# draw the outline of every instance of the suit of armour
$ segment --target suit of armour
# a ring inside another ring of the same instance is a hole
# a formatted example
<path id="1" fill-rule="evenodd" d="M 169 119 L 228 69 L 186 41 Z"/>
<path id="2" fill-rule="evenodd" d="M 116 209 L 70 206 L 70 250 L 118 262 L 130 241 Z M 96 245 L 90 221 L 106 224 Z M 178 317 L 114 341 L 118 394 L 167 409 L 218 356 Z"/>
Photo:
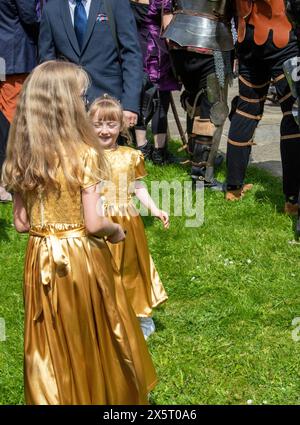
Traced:
<path id="1" fill-rule="evenodd" d="M 287 203 L 295 204 L 299 193 L 300 179 L 300 134 L 298 126 L 293 116 L 292 110 L 295 101 L 283 71 L 283 63 L 288 59 L 298 55 L 297 38 L 287 17 L 283 0 L 259 0 L 255 2 L 248 0 L 236 0 L 236 7 L 238 18 L 238 33 L 237 54 L 239 62 L 239 96 L 237 100 L 236 107 L 232 114 L 227 147 L 227 191 L 235 190 L 243 187 L 247 167 L 254 139 L 255 130 L 263 115 L 264 105 L 271 81 L 274 84 L 282 112 L 282 118 L 280 126 L 280 145 L 283 175 L 283 189 Z"/>
<path id="2" fill-rule="evenodd" d="M 227 116 L 227 90 L 229 78 L 231 71 L 231 53 L 233 46 L 230 21 L 232 1 L 220 0 L 213 1 L 207 0 L 178 0 L 172 2 L 173 18 L 163 34 L 169 41 L 171 55 L 176 73 L 184 86 L 185 90 L 181 98 L 182 104 L 187 113 L 187 124 L 188 144 L 187 149 L 191 158 L 191 175 L 194 180 L 203 180 L 208 185 L 214 185 L 214 166 L 216 155 L 222 132 L 223 125 Z"/>

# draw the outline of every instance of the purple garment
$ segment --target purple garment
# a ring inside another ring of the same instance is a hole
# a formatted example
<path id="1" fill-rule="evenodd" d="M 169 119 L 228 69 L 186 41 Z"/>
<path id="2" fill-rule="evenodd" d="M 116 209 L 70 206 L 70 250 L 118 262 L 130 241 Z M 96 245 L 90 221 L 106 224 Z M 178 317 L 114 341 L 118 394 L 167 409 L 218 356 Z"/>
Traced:
<path id="1" fill-rule="evenodd" d="M 171 2 L 164 0 L 150 0 L 149 6 L 132 2 L 133 10 L 143 9 L 147 13 L 139 14 L 139 19 L 137 19 L 137 25 L 143 54 L 144 70 L 149 76 L 152 82 L 158 85 L 159 90 L 163 91 L 180 90 L 180 85 L 175 78 L 173 74 L 169 52 L 165 40 L 160 37 L 161 29 L 161 21 L 162 7 L 166 10 L 171 10 Z"/>

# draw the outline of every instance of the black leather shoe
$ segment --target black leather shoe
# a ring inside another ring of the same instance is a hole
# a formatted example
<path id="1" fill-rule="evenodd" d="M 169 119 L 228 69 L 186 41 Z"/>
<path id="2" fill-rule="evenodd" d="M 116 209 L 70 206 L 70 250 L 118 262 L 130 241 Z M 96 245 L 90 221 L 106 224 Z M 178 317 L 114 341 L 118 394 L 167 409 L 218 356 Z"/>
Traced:
<path id="1" fill-rule="evenodd" d="M 157 165 L 174 164 L 178 164 L 182 161 L 171 153 L 167 148 L 167 146 L 166 146 L 162 148 L 154 148 L 152 154 L 152 159 L 153 163 Z"/>
<path id="2" fill-rule="evenodd" d="M 151 160 L 152 152 L 153 148 L 150 142 L 148 140 L 144 145 L 140 146 L 137 146 L 137 150 L 138 149 L 142 152 L 145 159 L 146 160 Z"/>
<path id="3" fill-rule="evenodd" d="M 152 162 L 156 165 L 163 165 L 165 162 L 165 152 L 164 148 L 154 148 L 152 154 Z"/>

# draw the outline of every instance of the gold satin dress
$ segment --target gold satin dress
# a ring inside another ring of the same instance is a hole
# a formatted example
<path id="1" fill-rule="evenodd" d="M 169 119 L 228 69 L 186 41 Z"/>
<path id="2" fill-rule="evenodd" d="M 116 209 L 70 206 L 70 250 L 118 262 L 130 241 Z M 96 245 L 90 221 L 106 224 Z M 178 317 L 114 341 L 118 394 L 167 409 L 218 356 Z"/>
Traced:
<path id="1" fill-rule="evenodd" d="M 164 302 L 168 298 L 157 271 L 149 251 L 143 223 L 142 219 L 133 202 L 135 186 L 135 181 L 146 176 L 143 154 L 141 152 L 130 147 L 119 146 L 115 149 L 105 149 L 105 156 L 110 169 L 110 182 L 101 182 L 99 188 L 106 215 L 115 223 L 119 223 L 126 232 L 126 236 L 125 241 L 121 244 L 112 244 L 108 243 L 109 248 L 116 263 L 117 267 L 121 274 L 123 283 L 134 311 L 138 317 L 150 317 L 152 314 L 152 309 Z"/>
<path id="2" fill-rule="evenodd" d="M 75 194 L 69 191 L 62 172 L 58 169 L 58 174 L 61 185 L 60 191 L 50 193 L 47 197 L 39 196 L 35 193 L 29 193 L 23 197 L 31 227 L 25 262 L 24 283 L 25 313 L 25 356 L 24 363 L 25 397 L 27 404 L 42 405 L 66 404 L 70 405 L 89 404 L 105 405 L 110 404 L 148 404 L 147 394 L 156 385 L 156 374 L 138 322 L 129 302 L 120 278 L 116 270 L 107 245 L 103 239 L 87 235 L 84 225 L 80 186 Z M 86 172 L 82 189 L 98 183 L 91 176 L 97 165 L 97 154 L 90 147 L 83 155 Z"/>

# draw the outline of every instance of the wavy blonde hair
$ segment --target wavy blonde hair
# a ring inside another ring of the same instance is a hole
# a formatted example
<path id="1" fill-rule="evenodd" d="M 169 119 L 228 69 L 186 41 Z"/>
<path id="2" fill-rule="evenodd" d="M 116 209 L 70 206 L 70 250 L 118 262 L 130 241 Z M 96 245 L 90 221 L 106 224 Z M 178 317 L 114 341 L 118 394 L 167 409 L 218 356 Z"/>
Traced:
<path id="1" fill-rule="evenodd" d="M 3 167 L 2 179 L 5 186 L 10 190 L 17 192 L 24 192 L 38 189 L 47 192 L 54 188 L 58 190 L 60 186 L 57 177 L 57 167 L 61 167 L 69 187 L 74 190 L 82 183 L 84 171 L 83 166 L 83 157 L 90 147 L 94 148 L 99 154 L 99 170 L 92 170 L 101 178 L 105 172 L 106 166 L 98 140 L 90 121 L 87 116 L 82 98 L 89 85 L 89 78 L 85 71 L 79 67 L 71 63 L 59 61 L 48 61 L 36 67 L 25 82 L 20 95 L 15 117 L 11 126 L 8 142 L 6 160 Z"/>
<path id="2" fill-rule="evenodd" d="M 115 98 L 106 94 L 94 100 L 89 109 L 88 114 L 91 120 L 95 117 L 101 121 L 116 121 L 120 123 L 120 134 L 126 138 L 129 143 L 131 143 L 132 139 L 124 118 L 123 113 L 123 109 L 119 101 Z"/>

